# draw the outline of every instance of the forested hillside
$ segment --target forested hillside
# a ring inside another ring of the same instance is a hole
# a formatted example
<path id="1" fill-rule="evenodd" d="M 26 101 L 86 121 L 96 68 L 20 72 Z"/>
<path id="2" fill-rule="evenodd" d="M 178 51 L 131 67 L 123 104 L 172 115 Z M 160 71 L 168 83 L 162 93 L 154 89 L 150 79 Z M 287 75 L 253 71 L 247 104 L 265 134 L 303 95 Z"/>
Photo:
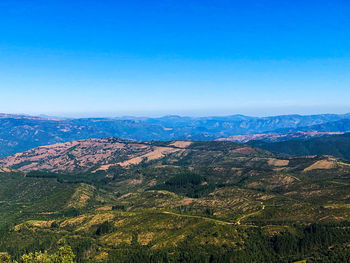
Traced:
<path id="1" fill-rule="evenodd" d="M 1 159 L 0 188 L 0 252 L 5 252 L 14 260 L 20 260 L 23 254 L 47 250 L 48 255 L 58 254 L 61 247 L 70 246 L 77 262 L 295 262 L 301 260 L 305 262 L 347 262 L 350 257 L 349 241 L 350 237 L 350 163 L 329 156 L 295 157 L 276 154 L 250 146 L 229 142 L 207 142 L 189 141 L 147 142 L 125 141 L 113 138 L 87 140 L 41 147 Z"/>
<path id="2" fill-rule="evenodd" d="M 297 156 L 316 155 L 329 155 L 344 159 L 350 160 L 350 133 L 342 135 L 329 136 L 320 138 L 314 138 L 306 140 L 294 140 L 279 142 L 272 143 L 268 143 L 260 141 L 253 141 L 248 144 L 263 148 L 267 150 L 275 152 L 284 153 Z"/>

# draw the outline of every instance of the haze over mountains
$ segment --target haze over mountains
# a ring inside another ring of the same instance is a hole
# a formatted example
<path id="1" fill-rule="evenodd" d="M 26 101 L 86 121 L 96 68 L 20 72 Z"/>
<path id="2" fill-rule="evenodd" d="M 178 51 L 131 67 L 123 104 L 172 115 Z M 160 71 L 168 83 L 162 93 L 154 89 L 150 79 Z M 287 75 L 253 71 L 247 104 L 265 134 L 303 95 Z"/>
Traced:
<path id="1" fill-rule="evenodd" d="M 307 116 L 291 115 L 260 118 L 237 115 L 233 116 L 196 118 L 173 116 L 158 118 L 105 118 L 67 119 L 11 115 L 3 114 L 0 119 L 1 149 L 3 156 L 0 160 L 0 228 L 1 234 L 0 251 L 6 251 L 16 260 L 29 251 L 49 250 L 52 254 L 63 244 L 68 244 L 76 256 L 77 262 L 211 262 L 294 262 L 300 260 L 311 262 L 341 262 L 350 257 L 349 243 L 350 229 L 349 191 L 350 157 L 350 133 L 343 134 L 348 128 L 350 115 L 319 115 Z"/>
<path id="2" fill-rule="evenodd" d="M 350 114 L 327 114 L 303 116 L 299 115 L 290 115 L 266 117 L 251 117 L 239 115 L 220 117 L 205 117 L 197 118 L 191 117 L 169 116 L 157 118 L 138 118 L 134 117 L 118 118 L 98 118 L 66 119 L 43 117 L 36 117 L 20 115 L 0 114 L 0 156 L 5 156 L 24 151 L 38 146 L 83 139 L 113 137 L 130 140 L 146 141 L 157 140 L 161 141 L 172 140 L 231 140 L 241 142 L 246 142 L 250 140 L 261 139 L 267 141 L 276 141 L 303 138 L 308 138 L 342 133 L 350 131 Z"/>

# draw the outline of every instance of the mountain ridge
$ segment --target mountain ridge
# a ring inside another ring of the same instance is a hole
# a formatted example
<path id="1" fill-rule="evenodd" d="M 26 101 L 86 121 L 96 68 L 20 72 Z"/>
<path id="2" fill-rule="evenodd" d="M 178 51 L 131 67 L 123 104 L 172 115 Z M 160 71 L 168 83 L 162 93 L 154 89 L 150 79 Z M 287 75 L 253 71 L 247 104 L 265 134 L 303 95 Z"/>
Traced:
<path id="1" fill-rule="evenodd" d="M 70 141 L 93 138 L 117 137 L 122 139 L 144 141 L 158 140 L 162 141 L 177 140 L 214 140 L 235 135 L 254 134 L 263 132 L 276 130 L 278 128 L 287 128 L 303 127 L 307 125 L 322 124 L 334 120 L 339 120 L 345 118 L 350 118 L 350 114 L 344 114 L 340 115 L 332 114 L 310 115 L 288 115 L 269 117 L 252 117 L 240 115 L 236 115 L 220 117 L 193 117 L 167 116 L 159 118 L 128 118 L 124 119 L 120 118 L 94 118 L 68 119 L 35 117 L 20 115 L 14 115 L 2 114 L 0 117 L 0 156 L 6 156 L 17 152 L 21 152 L 39 146 Z"/>

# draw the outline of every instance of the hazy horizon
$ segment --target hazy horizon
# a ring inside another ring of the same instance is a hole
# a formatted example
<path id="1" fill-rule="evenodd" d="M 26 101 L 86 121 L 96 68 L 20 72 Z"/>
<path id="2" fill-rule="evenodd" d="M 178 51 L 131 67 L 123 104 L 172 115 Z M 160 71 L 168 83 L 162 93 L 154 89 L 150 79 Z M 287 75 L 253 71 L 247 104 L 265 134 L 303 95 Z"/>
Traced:
<path id="1" fill-rule="evenodd" d="M 303 113 L 304 112 L 298 113 L 267 114 L 255 115 L 251 114 L 235 113 L 234 112 L 230 113 L 204 114 L 185 114 L 187 113 L 181 114 L 174 113 L 154 114 L 156 113 L 150 114 L 131 114 L 133 113 L 128 114 L 108 113 L 75 113 L 57 114 L 35 113 L 26 113 L 20 112 L 16 113 L 10 112 L 0 112 L 0 114 L 19 115 L 37 117 L 60 118 L 157 118 L 174 116 L 194 118 L 217 117 L 226 117 L 240 115 L 248 117 L 271 117 L 293 115 L 297 115 L 304 116 L 315 115 L 334 114 L 339 115 L 346 114 L 350 114 L 350 111 L 341 111 L 343 112 L 337 111 L 339 112 L 325 112 Z"/>

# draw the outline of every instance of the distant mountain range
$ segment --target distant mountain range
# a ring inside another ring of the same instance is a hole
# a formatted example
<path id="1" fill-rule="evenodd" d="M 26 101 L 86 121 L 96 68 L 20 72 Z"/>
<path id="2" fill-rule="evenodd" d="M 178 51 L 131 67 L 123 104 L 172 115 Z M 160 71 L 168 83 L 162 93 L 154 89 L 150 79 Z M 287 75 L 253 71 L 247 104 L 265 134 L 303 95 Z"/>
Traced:
<path id="1" fill-rule="evenodd" d="M 322 132 L 341 132 L 345 133 L 350 131 L 350 119 L 346 118 L 348 119 L 343 119 L 335 121 L 329 122 L 308 126 L 295 128 L 290 128 L 278 129 L 274 132 L 281 134 L 289 133 L 302 132 L 311 132 L 315 131 Z"/>
<path id="2" fill-rule="evenodd" d="M 276 136 L 286 140 L 293 138 L 304 138 L 327 135 L 334 133 L 350 131 L 350 114 L 327 114 L 303 116 L 299 115 L 290 115 L 266 117 L 253 117 L 238 115 L 219 117 L 197 117 L 166 116 L 158 118 L 141 118 L 135 117 L 113 118 L 95 118 L 67 119 L 52 117 L 36 117 L 24 115 L 0 114 L 0 156 L 5 156 L 20 152 L 39 146 L 84 139 L 95 138 L 116 137 L 131 140 L 145 141 L 188 140 L 215 140 L 225 138 L 230 141 L 230 136 L 260 134 L 291 134 L 287 136 Z M 271 140 L 276 135 L 265 135 L 267 141 Z"/>

